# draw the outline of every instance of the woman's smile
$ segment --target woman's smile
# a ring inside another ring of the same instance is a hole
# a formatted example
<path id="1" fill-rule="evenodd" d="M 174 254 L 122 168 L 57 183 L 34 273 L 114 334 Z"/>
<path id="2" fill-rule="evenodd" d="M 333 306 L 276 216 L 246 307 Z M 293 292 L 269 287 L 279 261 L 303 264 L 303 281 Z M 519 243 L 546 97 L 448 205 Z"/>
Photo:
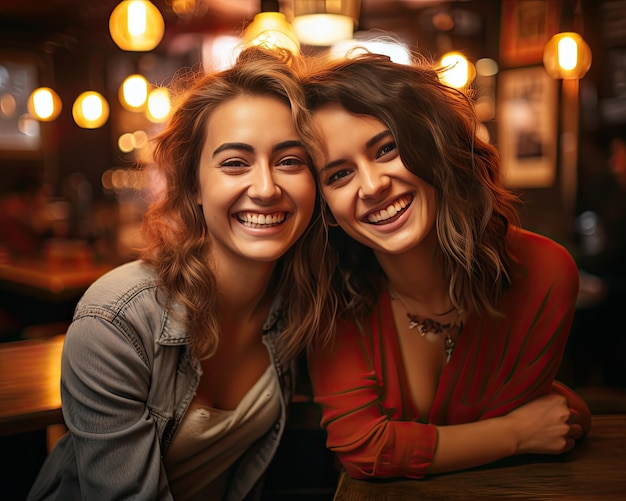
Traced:
<path id="1" fill-rule="evenodd" d="M 252 212 L 240 212 L 235 215 L 236 219 L 245 226 L 252 228 L 267 228 L 276 226 L 283 223 L 287 217 L 287 213 L 283 212 L 278 212 L 267 214 Z"/>
<path id="2" fill-rule="evenodd" d="M 412 196 L 401 196 L 385 209 L 374 211 L 367 215 L 367 220 L 369 223 L 379 225 L 391 223 L 398 219 L 407 209 L 410 205 L 414 197 Z"/>

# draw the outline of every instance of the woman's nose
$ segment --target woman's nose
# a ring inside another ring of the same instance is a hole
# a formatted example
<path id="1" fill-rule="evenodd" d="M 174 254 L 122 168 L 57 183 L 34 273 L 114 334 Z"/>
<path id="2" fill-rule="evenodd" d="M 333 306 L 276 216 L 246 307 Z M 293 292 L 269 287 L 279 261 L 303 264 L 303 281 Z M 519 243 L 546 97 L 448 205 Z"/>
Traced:
<path id="1" fill-rule="evenodd" d="M 390 185 L 390 177 L 378 166 L 373 166 L 368 164 L 359 166 L 359 173 L 360 185 L 358 194 L 360 198 L 364 199 L 376 197 L 385 192 Z"/>
<path id="2" fill-rule="evenodd" d="M 274 173 L 269 165 L 257 165 L 253 171 L 253 176 L 248 190 L 248 194 L 252 199 L 267 200 L 271 200 L 281 196 L 281 190 L 274 177 Z"/>

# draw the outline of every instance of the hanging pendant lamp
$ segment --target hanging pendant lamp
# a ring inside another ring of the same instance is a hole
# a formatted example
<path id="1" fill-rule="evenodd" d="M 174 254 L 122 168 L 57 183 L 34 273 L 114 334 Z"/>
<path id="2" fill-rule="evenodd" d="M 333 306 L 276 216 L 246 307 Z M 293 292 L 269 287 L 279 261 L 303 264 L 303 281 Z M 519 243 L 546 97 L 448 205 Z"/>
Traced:
<path id="1" fill-rule="evenodd" d="M 165 28 L 163 16 L 157 7 L 148 0 L 124 0 L 112 11 L 109 21 L 109 30 L 113 40 L 120 49 L 127 51 L 149 51 L 154 49 L 162 40 Z"/>
<path id="2" fill-rule="evenodd" d="M 361 0 L 294 0 L 293 7 L 294 17 L 292 23 L 299 40 L 302 44 L 314 46 L 325 46 L 329 47 L 338 42 L 351 39 L 358 23 Z"/>

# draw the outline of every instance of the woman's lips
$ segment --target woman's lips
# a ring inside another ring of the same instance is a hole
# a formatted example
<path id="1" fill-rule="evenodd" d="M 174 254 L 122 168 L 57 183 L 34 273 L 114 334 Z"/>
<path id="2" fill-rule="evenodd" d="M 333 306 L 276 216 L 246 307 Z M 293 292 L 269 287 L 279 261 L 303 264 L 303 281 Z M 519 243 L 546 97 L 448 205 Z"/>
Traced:
<path id="1" fill-rule="evenodd" d="M 414 196 L 407 195 L 400 197 L 384 209 L 373 212 L 367 215 L 367 221 L 368 223 L 377 225 L 386 224 L 394 221 L 400 217 L 412 203 L 413 197 Z"/>

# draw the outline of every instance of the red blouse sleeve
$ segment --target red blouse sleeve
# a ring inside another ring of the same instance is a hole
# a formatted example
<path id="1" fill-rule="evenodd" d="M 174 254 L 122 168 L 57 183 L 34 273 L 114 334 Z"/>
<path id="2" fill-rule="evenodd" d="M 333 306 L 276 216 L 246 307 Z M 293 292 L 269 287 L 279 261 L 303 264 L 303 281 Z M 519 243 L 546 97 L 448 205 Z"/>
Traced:
<path id="1" fill-rule="evenodd" d="M 386 408 L 382 396 L 383 391 L 376 368 L 374 344 L 377 338 L 359 334 L 357 329 L 340 321 L 335 340 L 329 347 L 309 354 L 309 371 L 316 402 L 321 405 L 323 415 L 321 423 L 328 433 L 327 446 L 336 453 L 347 473 L 354 478 L 388 478 L 393 477 L 422 478 L 433 457 L 436 443 L 436 427 L 431 424 L 423 424 L 400 418 L 401 409 Z"/>

